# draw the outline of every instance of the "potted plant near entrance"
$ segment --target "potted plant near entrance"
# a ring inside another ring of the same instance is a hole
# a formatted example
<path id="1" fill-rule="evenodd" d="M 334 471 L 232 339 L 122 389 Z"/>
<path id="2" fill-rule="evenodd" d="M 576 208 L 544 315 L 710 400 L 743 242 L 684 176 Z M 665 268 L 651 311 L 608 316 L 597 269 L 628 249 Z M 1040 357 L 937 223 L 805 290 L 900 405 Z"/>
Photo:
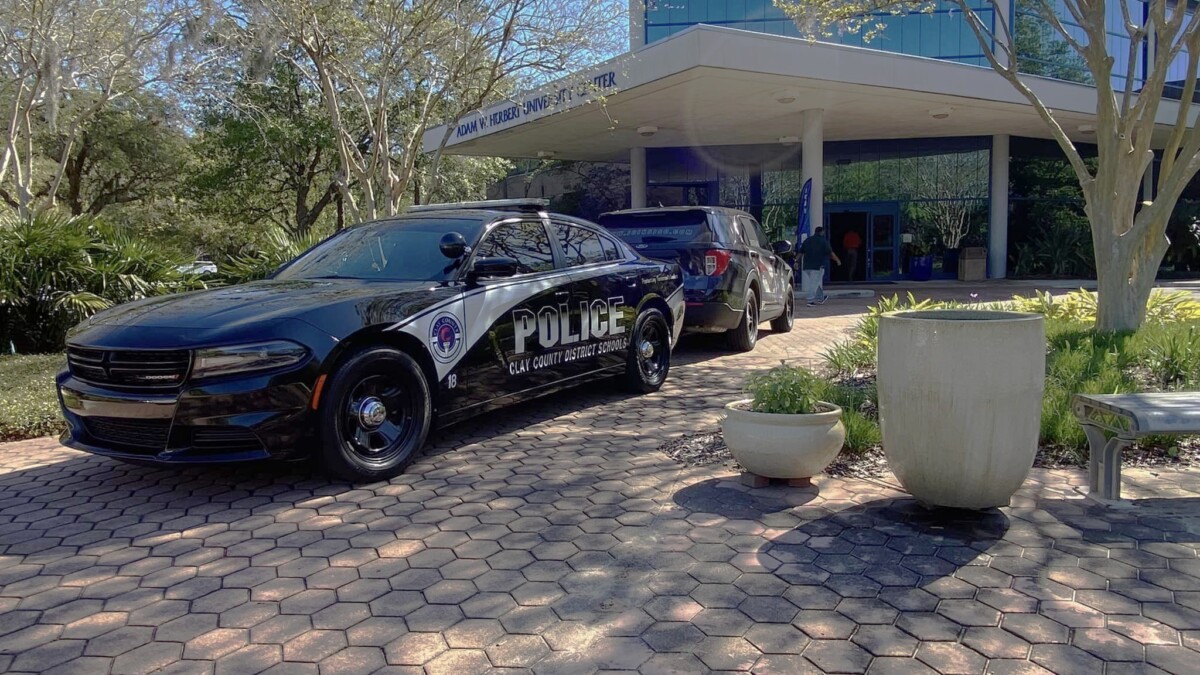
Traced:
<path id="1" fill-rule="evenodd" d="M 747 472 L 761 477 L 804 481 L 821 472 L 840 452 L 845 440 L 845 428 L 841 421 L 842 410 L 839 406 L 817 399 L 823 383 L 818 377 L 805 369 L 784 364 L 748 378 L 746 390 L 752 397 L 728 403 L 725 407 L 721 424 L 724 440 L 732 455 Z"/>
<path id="2" fill-rule="evenodd" d="M 931 252 L 931 248 L 927 240 L 919 234 L 910 245 L 909 274 L 910 278 L 915 281 L 927 281 L 932 278 L 934 257 Z"/>

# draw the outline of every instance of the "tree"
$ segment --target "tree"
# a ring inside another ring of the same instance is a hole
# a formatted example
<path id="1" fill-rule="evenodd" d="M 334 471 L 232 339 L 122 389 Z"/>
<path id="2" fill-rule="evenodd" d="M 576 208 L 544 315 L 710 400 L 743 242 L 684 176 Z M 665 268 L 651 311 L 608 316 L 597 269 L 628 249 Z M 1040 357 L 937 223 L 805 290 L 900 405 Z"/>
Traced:
<path id="1" fill-rule="evenodd" d="M 616 49 L 623 13 L 613 10 L 621 5 L 599 0 L 389 0 L 350 2 L 291 0 L 246 0 L 239 6 L 250 50 L 270 50 L 289 60 L 321 94 L 321 101 L 333 136 L 339 167 L 336 182 L 350 220 L 360 221 L 396 214 L 413 195 L 436 193 L 442 153 L 435 152 L 423 186 L 413 187 L 425 132 L 435 120 L 456 119 L 523 84 L 554 76 Z"/>
<path id="2" fill-rule="evenodd" d="M 42 143 L 45 157 L 66 159 L 56 200 L 73 215 L 89 214 L 97 215 L 110 206 L 142 202 L 171 195 L 188 162 L 190 151 L 180 124 L 161 99 L 147 94 L 120 99 L 98 113 L 82 126 L 73 141 L 62 134 L 46 134 Z M 37 194 L 45 197 L 51 186 L 46 183 Z"/>
<path id="3" fill-rule="evenodd" d="M 201 0 L 0 0 L 0 103 L 3 107 L 3 146 L 0 150 L 0 189 L 23 216 L 31 215 L 39 194 L 35 186 L 45 180 L 45 207 L 53 207 L 59 198 L 61 185 L 83 130 L 115 102 L 154 87 L 165 87 L 186 74 L 197 62 L 190 47 L 204 34 L 209 7 Z M 43 130 L 59 138 L 59 154 L 51 159 L 44 176 L 35 175 L 41 170 L 35 145 Z"/>
<path id="4" fill-rule="evenodd" d="M 960 10 L 992 69 L 1028 100 L 1066 156 L 1082 190 L 1096 258 L 1099 295 L 1096 328 L 1105 331 L 1133 330 L 1141 326 L 1159 266 L 1169 245 L 1165 230 L 1178 198 L 1200 168 L 1200 132 L 1187 105 L 1180 105 L 1161 151 L 1162 159 L 1153 197 L 1140 202 L 1142 179 L 1156 157 L 1151 145 L 1158 113 L 1166 111 L 1161 102 L 1169 73 L 1183 72 L 1182 101 L 1193 101 L 1200 53 L 1200 13 L 1189 12 L 1189 3 L 1148 0 L 1146 18 L 1132 13 L 1129 2 L 1120 2 L 1121 19 L 1116 26 L 1108 26 L 1106 3 L 1083 0 L 1029 0 L 1035 15 L 1082 61 L 1096 90 L 1096 162 L 1089 165 L 1068 136 L 1054 111 L 1041 101 L 1020 69 L 1022 62 L 1016 36 L 1025 15 L 1018 13 L 1017 26 L 1005 19 L 1007 0 L 944 0 Z M 828 36 L 837 28 L 873 33 L 881 30 L 878 15 L 930 11 L 936 4 L 929 0 L 775 0 L 776 4 L 812 36 Z M 1110 54 L 1109 28 L 1130 39 L 1121 54 Z M 1137 64 L 1145 63 L 1144 77 L 1138 78 Z M 986 20 L 980 17 L 979 8 L 992 10 Z M 1129 65 L 1118 72 L 1117 57 Z"/>
<path id="5" fill-rule="evenodd" d="M 196 146 L 200 164 L 189 182 L 191 191 L 204 208 L 226 220 L 254 226 L 264 222 L 283 228 L 288 234 L 304 238 L 339 195 L 336 177 L 338 161 L 333 134 L 322 109 L 319 90 L 312 87 L 288 60 L 278 59 L 265 77 L 243 77 L 227 95 L 207 97 Z"/>

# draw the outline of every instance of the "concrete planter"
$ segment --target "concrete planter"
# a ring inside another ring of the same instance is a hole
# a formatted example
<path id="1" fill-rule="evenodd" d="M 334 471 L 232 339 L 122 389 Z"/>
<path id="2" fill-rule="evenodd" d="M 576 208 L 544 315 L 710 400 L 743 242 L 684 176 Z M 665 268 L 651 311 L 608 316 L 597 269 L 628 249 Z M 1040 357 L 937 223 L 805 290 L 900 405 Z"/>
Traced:
<path id="1" fill-rule="evenodd" d="M 839 454 L 845 439 L 845 429 L 841 421 L 842 410 L 838 406 L 822 403 L 829 411 L 805 415 L 758 413 L 749 411 L 750 398 L 726 404 L 721 425 L 725 443 L 734 457 L 748 472 L 770 478 L 791 479 L 808 478 L 821 472 Z"/>
<path id="2" fill-rule="evenodd" d="M 934 310 L 893 312 L 881 316 L 879 325 L 877 381 L 884 452 L 898 480 L 916 499 L 928 505 L 967 508 L 1006 506 L 1031 469 L 1037 448 L 1044 383 L 1046 346 L 1041 315 L 996 311 Z"/>

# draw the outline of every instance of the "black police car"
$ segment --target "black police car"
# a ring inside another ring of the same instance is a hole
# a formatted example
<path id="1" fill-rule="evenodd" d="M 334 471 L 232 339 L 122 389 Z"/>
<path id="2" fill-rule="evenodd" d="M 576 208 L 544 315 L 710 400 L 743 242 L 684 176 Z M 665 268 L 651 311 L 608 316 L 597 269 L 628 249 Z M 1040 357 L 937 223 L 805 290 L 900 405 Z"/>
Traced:
<path id="1" fill-rule="evenodd" d="M 793 256 L 793 244 L 787 241 L 770 242 L 758 222 L 748 213 L 730 208 L 699 206 L 637 209 L 604 213 L 597 220 L 645 256 L 679 263 L 685 277 L 686 325 L 691 331 L 726 332 L 731 347 L 740 351 L 751 351 L 756 344 L 759 323 L 770 320 L 774 332 L 789 332 L 793 326 L 794 304 L 793 273 L 788 261 Z"/>
<path id="2" fill-rule="evenodd" d="M 514 401 L 552 392 L 600 376 L 619 374 L 636 393 L 658 390 L 668 374 L 671 350 L 682 328 L 684 304 L 679 266 L 648 260 L 592 222 L 546 213 L 542 200 L 415 207 L 402 217 L 356 226 L 325 240 L 263 281 L 130 303 L 102 312 L 76 327 L 67 337 L 68 369 L 58 376 L 59 395 L 69 427 L 62 441 L 70 447 L 128 460 L 158 463 L 193 463 L 318 456 L 333 474 L 353 480 L 382 479 L 402 472 L 432 429 Z"/>

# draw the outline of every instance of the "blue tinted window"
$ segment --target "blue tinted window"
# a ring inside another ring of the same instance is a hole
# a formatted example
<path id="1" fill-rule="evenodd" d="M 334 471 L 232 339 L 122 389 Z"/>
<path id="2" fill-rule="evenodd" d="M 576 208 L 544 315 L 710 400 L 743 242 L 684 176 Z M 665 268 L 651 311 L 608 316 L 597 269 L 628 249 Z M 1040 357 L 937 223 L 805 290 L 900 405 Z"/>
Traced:
<path id="1" fill-rule="evenodd" d="M 976 64 L 984 62 L 983 55 L 974 35 L 953 5 L 943 1 L 933 12 L 894 16 L 883 12 L 876 17 L 885 29 L 869 41 L 857 33 L 838 33 L 827 39 L 835 43 Z M 770 0 L 652 0 L 646 11 L 646 40 L 651 42 L 665 38 L 690 26 L 702 23 L 771 34 L 801 37 L 800 29 Z M 982 20 L 990 24 L 994 20 L 988 0 L 980 0 L 975 4 Z"/>
<path id="2" fill-rule="evenodd" d="M 1081 56 L 1072 49 L 1054 27 L 1039 14 L 1037 0 L 1015 0 L 1015 19 L 1020 67 L 1023 72 L 1058 79 L 1091 84 L 1092 78 Z M 1128 53 L 1131 41 L 1123 26 L 1123 13 L 1119 1 L 1106 5 L 1107 51 L 1114 60 L 1112 80 L 1115 87 L 1123 90 L 1126 84 L 1129 65 Z M 1088 42 L 1084 32 L 1061 2 L 1055 2 L 1055 13 L 1067 33 L 1074 39 L 1082 43 Z M 1141 24 L 1144 14 L 1144 3 L 1139 0 L 1125 0 L 1131 20 Z M 1144 78 L 1144 65 L 1139 49 L 1133 67 L 1134 87 L 1139 86 Z"/>

